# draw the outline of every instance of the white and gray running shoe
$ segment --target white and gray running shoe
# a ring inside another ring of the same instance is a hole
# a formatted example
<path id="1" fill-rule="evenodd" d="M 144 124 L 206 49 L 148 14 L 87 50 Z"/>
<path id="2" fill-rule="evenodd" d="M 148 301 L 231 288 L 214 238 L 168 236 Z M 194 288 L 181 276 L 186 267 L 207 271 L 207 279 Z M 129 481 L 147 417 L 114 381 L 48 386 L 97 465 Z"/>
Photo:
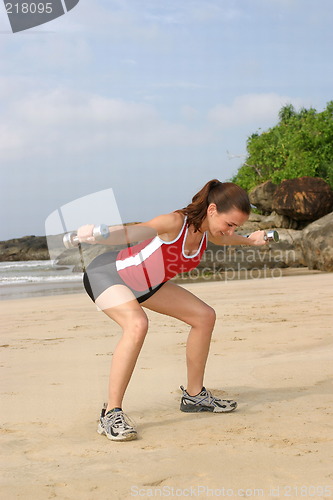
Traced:
<path id="1" fill-rule="evenodd" d="M 108 439 L 118 441 L 126 441 L 133 440 L 137 438 L 137 432 L 132 425 L 130 421 L 128 416 L 119 408 L 111 410 L 106 413 L 106 409 L 107 405 L 105 404 L 102 409 L 99 423 L 98 427 L 97 432 L 102 435 L 106 435 Z"/>
<path id="2" fill-rule="evenodd" d="M 190 396 L 182 385 L 180 387 L 183 393 L 180 406 L 180 410 L 184 412 L 214 412 L 219 413 L 230 412 L 235 410 L 237 406 L 237 402 L 230 400 L 222 400 L 213 396 L 204 386 L 201 391 L 198 395 L 194 396 Z"/>

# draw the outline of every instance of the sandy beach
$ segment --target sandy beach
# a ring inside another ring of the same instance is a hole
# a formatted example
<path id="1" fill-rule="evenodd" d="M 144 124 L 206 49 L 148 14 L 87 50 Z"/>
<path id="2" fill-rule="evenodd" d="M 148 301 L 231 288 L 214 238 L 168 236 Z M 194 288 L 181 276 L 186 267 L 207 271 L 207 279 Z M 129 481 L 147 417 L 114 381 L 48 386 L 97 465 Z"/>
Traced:
<path id="1" fill-rule="evenodd" d="M 333 395 L 332 391 L 333 369 L 332 307 L 333 274 L 319 273 L 270 279 L 190 284 L 185 286 L 216 309 L 218 318 L 206 373 L 206 385 L 214 394 L 238 400 L 238 409 L 230 414 L 184 414 L 179 411 L 180 385 L 185 383 L 185 348 L 188 326 L 174 319 L 149 312 L 150 330 L 125 399 L 124 409 L 135 422 L 140 436 L 136 442 L 114 443 L 96 433 L 100 407 L 106 398 L 110 356 L 120 336 L 120 328 L 97 309 L 85 293 L 2 301 L 0 305 L 2 321 L 1 354 L 1 490 L 3 499 L 115 499 L 176 497 L 333 498 Z"/>

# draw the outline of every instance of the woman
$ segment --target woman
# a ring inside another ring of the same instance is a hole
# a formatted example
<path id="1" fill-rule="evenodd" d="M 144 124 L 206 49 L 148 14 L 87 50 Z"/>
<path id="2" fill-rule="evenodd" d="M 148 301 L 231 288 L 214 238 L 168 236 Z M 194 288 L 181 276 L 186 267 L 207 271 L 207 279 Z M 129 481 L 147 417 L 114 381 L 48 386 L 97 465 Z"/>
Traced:
<path id="1" fill-rule="evenodd" d="M 233 411 L 237 405 L 235 401 L 217 399 L 203 386 L 204 372 L 215 320 L 214 310 L 190 292 L 170 281 L 177 273 L 190 271 L 198 265 L 207 245 L 207 240 L 219 245 L 265 245 L 264 231 L 256 231 L 247 238 L 234 234 L 235 229 L 243 224 L 249 217 L 251 206 L 246 192 L 233 183 L 222 183 L 215 179 L 208 182 L 194 197 L 187 207 L 165 215 L 161 215 L 147 222 L 121 228 L 110 228 L 110 235 L 105 242 L 113 245 L 142 241 L 117 253 L 111 252 L 101 255 L 92 261 L 84 276 L 84 284 L 87 292 L 99 308 L 122 327 L 123 334 L 114 352 L 109 381 L 109 400 L 102 410 L 97 431 L 112 440 L 123 441 L 135 439 L 138 434 L 122 410 L 122 402 L 148 329 L 148 318 L 142 307 L 180 319 L 191 327 L 186 345 L 187 377 L 186 390 L 181 386 L 183 393 L 179 410 L 187 412 L 211 411 L 220 413 Z M 96 243 L 92 235 L 93 225 L 79 227 L 78 237 L 81 242 Z"/>

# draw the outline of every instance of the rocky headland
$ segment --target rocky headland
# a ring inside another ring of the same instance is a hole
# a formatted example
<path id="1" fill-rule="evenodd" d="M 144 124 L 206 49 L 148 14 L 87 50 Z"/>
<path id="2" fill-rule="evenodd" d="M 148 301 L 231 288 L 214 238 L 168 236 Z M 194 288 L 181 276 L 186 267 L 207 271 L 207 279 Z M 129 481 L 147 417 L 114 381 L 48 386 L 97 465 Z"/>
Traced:
<path id="1" fill-rule="evenodd" d="M 198 270 L 208 276 L 223 272 L 227 270 L 245 271 L 253 269 L 304 268 L 329 272 L 333 272 L 333 190 L 321 179 L 305 177 L 283 181 L 278 187 L 269 181 L 258 186 L 250 193 L 251 203 L 257 207 L 256 211 L 250 215 L 249 220 L 242 227 L 238 234 L 247 234 L 257 230 L 277 229 L 281 241 L 263 247 L 235 246 L 216 246 L 210 243 Z M 49 260 L 50 256 L 47 243 L 52 244 L 53 254 L 57 254 L 56 265 L 71 265 L 76 272 L 82 269 L 82 259 L 78 249 L 66 250 L 62 244 L 62 235 L 52 237 L 30 236 L 0 242 L 0 261 Z M 81 245 L 86 265 L 98 254 L 108 251 L 120 249 L 115 247 L 96 245 Z"/>

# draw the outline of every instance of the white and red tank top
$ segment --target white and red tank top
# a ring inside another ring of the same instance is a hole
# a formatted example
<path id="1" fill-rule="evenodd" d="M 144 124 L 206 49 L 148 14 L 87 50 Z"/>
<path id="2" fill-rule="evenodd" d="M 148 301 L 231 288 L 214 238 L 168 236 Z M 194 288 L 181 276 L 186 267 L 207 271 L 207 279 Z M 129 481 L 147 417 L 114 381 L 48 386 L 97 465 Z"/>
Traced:
<path id="1" fill-rule="evenodd" d="M 177 237 L 172 241 L 168 242 L 164 241 L 157 236 L 151 239 L 146 240 L 138 244 L 120 251 L 117 256 L 116 263 L 116 268 L 120 276 L 127 286 L 137 291 L 145 291 L 169 280 L 180 273 L 188 272 L 197 267 L 207 246 L 207 233 L 204 233 L 196 253 L 190 256 L 184 255 L 185 243 L 188 232 L 188 228 L 185 216 L 183 225 Z"/>

